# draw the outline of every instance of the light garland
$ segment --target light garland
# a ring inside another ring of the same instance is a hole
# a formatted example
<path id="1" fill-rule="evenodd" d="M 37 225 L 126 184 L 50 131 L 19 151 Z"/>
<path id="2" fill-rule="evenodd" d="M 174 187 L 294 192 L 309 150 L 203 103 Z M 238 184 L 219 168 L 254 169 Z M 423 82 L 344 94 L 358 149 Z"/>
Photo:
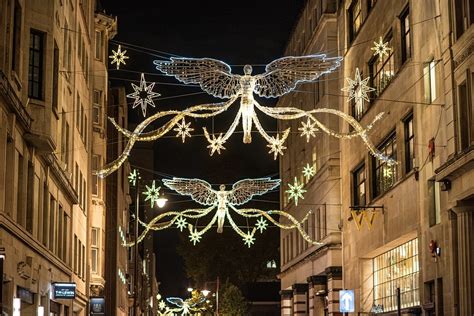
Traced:
<path id="1" fill-rule="evenodd" d="M 146 81 L 143 73 L 142 72 L 140 81 L 140 85 L 138 86 L 131 82 L 132 89 L 133 87 L 134 92 L 126 95 L 126 97 L 134 99 L 134 102 L 132 106 L 133 110 L 140 104 L 143 116 L 146 117 L 147 104 L 148 105 L 155 107 L 153 99 L 161 96 L 161 94 L 153 91 L 155 83 L 153 82 L 148 85 Z"/>
<path id="2" fill-rule="evenodd" d="M 370 49 L 374 51 L 374 55 L 376 56 L 378 55 L 380 59 L 382 59 L 384 55 L 389 56 L 389 52 L 393 49 L 388 46 L 389 43 L 387 42 L 383 42 L 383 40 L 381 36 L 379 39 L 379 42 L 374 42 L 374 44 L 375 46 Z"/>
<path id="3" fill-rule="evenodd" d="M 262 126 L 256 114 L 255 109 L 275 119 L 282 120 L 308 119 L 302 132 L 308 140 L 317 129 L 331 136 L 343 139 L 350 139 L 354 137 L 360 137 L 373 156 L 391 164 L 396 162 L 378 151 L 368 137 L 368 133 L 375 122 L 381 119 L 383 113 L 379 114 L 366 128 L 362 127 L 358 121 L 351 116 L 340 111 L 328 108 L 320 108 L 306 111 L 293 107 L 268 107 L 260 105 L 253 97 L 253 92 L 262 97 L 277 97 L 292 91 L 298 83 L 315 81 L 323 74 L 330 73 L 340 65 L 341 58 L 328 58 L 324 55 L 311 55 L 299 57 L 286 57 L 275 60 L 266 66 L 266 72 L 255 76 L 251 75 L 251 66 L 244 66 L 244 76 L 231 74 L 229 65 L 213 59 L 171 58 L 171 61 L 155 61 L 156 68 L 168 75 L 173 76 L 185 83 L 198 83 L 204 91 L 216 97 L 230 99 L 224 102 L 199 105 L 180 111 L 174 110 L 159 112 L 149 117 L 142 122 L 132 131 L 128 131 L 117 124 L 114 119 L 110 119 L 115 128 L 129 139 L 122 154 L 113 161 L 93 173 L 101 177 L 105 177 L 118 169 L 127 159 L 136 141 L 153 141 L 160 138 L 171 130 L 186 117 L 201 118 L 211 118 L 223 113 L 240 97 L 240 109 L 230 127 L 225 133 L 209 134 L 206 128 L 203 129 L 211 156 L 226 149 L 224 145 L 234 132 L 239 122 L 242 121 L 244 136 L 243 143 L 250 143 L 252 126 L 255 125 L 257 132 L 268 142 L 269 152 L 276 159 L 287 148 L 283 145 L 289 135 L 290 129 L 271 137 Z M 319 121 L 314 115 L 322 113 L 335 115 L 346 121 L 355 131 L 347 133 L 340 133 L 332 130 Z M 367 79 L 362 80 L 358 68 L 355 80 L 348 78 L 350 86 L 342 90 L 350 93 L 349 97 L 357 100 L 368 99 L 367 92 L 374 88 L 367 87 Z M 145 132 L 146 128 L 153 122 L 168 116 L 172 116 L 165 124 L 156 130 Z M 358 108 L 363 109 L 363 102 Z"/>
<path id="4" fill-rule="evenodd" d="M 312 244 L 322 244 L 313 240 L 304 229 L 304 223 L 312 212 L 308 212 L 304 218 L 300 221 L 287 212 L 279 210 L 264 211 L 259 209 L 239 209 L 235 207 L 249 202 L 254 195 L 262 195 L 275 188 L 281 183 L 279 179 L 273 180 L 269 178 L 249 179 L 240 180 L 232 186 L 232 190 L 225 190 L 225 186 L 221 185 L 219 190 L 213 190 L 211 185 L 206 181 L 199 179 L 175 178 L 163 180 L 164 185 L 182 195 L 189 196 L 198 203 L 209 207 L 202 209 L 188 209 L 181 211 L 170 211 L 159 214 L 148 223 L 138 220 L 144 229 L 136 241 L 130 241 L 122 245 L 130 248 L 143 240 L 149 231 L 157 231 L 166 229 L 175 225 L 181 232 L 187 225 L 190 241 L 195 245 L 201 241 L 203 235 L 216 224 L 218 233 L 223 232 L 224 222 L 227 220 L 234 231 L 243 238 L 244 244 L 250 247 L 255 241 L 255 234 L 258 229 L 261 233 L 268 228 L 268 222 L 282 229 L 288 230 L 297 229 L 303 239 Z M 243 231 L 233 220 L 231 212 L 243 217 L 257 219 L 254 227 L 248 227 L 247 231 Z M 210 221 L 203 227 L 199 229 L 188 223 L 188 219 L 198 219 L 208 216 L 211 212 L 215 212 Z M 272 215 L 286 220 L 290 224 L 284 224 L 274 219 Z"/>
<path id="5" fill-rule="evenodd" d="M 127 51 L 127 50 L 122 51 L 121 49 L 121 45 L 118 45 L 118 47 L 117 51 L 113 50 L 112 51 L 112 55 L 108 56 L 113 60 L 111 60 L 111 64 L 116 64 L 116 67 L 117 71 L 120 67 L 120 64 L 126 65 L 126 64 L 125 60 L 130 58 L 129 57 L 125 55 Z"/>

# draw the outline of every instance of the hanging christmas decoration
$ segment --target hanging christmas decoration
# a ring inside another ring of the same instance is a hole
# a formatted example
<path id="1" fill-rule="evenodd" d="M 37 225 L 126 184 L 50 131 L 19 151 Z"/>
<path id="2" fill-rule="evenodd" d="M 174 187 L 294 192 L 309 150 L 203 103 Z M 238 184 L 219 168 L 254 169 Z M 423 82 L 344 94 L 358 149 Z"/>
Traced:
<path id="1" fill-rule="evenodd" d="M 293 199 L 296 207 L 298 204 L 298 199 L 304 199 L 303 195 L 306 191 L 307 190 L 303 189 L 304 183 L 298 183 L 296 176 L 294 179 L 294 183 L 293 184 L 289 183 L 288 185 L 289 189 L 285 191 L 288 195 L 289 200 Z"/>
<path id="2" fill-rule="evenodd" d="M 387 42 L 383 42 L 382 36 L 381 38 L 380 36 L 379 42 L 374 42 L 374 44 L 375 46 L 370 49 L 374 51 L 374 55 L 377 56 L 377 54 L 379 58 L 382 59 L 385 54 L 388 58 L 390 51 L 393 49 L 388 46 L 390 44 Z"/>
<path id="3" fill-rule="evenodd" d="M 307 142 L 309 142 L 310 138 L 316 136 L 315 133 L 319 130 L 315 127 L 316 125 L 316 123 L 315 122 L 311 122 L 309 118 L 308 118 L 306 123 L 304 122 L 302 122 L 302 126 L 297 129 L 301 132 L 301 136 L 304 137 L 306 137 Z"/>
<path id="4" fill-rule="evenodd" d="M 116 159 L 95 172 L 99 176 L 104 177 L 117 170 L 127 158 L 136 141 L 153 141 L 160 138 L 186 117 L 201 118 L 207 118 L 214 117 L 226 111 L 237 99 L 241 99 L 240 108 L 234 120 L 229 128 L 225 133 L 211 134 L 204 127 L 204 135 L 209 143 L 208 147 L 211 155 L 225 149 L 224 144 L 234 132 L 240 121 L 242 121 L 244 136 L 244 143 L 251 142 L 252 125 L 257 131 L 268 143 L 269 153 L 273 153 L 275 159 L 286 149 L 284 143 L 289 134 L 290 128 L 274 136 L 270 136 L 262 126 L 256 114 L 255 109 L 270 117 L 280 120 L 290 120 L 306 118 L 310 125 L 306 129 L 305 136 L 310 135 L 314 128 L 331 136 L 343 139 L 350 139 L 354 137 L 360 137 L 372 154 L 377 158 L 390 163 L 395 163 L 392 159 L 379 152 L 368 137 L 368 133 L 375 122 L 381 119 L 383 112 L 379 115 L 365 128 L 353 117 L 340 111 L 328 108 L 320 108 L 307 111 L 292 107 L 269 107 L 260 105 L 253 96 L 253 92 L 262 97 L 277 97 L 292 91 L 298 83 L 315 81 L 322 75 L 330 72 L 339 67 L 341 58 L 328 58 L 324 55 L 310 55 L 299 57 L 286 57 L 278 59 L 267 65 L 265 73 L 251 76 L 251 65 L 244 66 L 244 76 L 230 74 L 231 67 L 220 61 L 212 59 L 173 58 L 169 61 L 154 61 L 158 69 L 169 76 L 174 76 L 182 82 L 199 84 L 204 91 L 215 97 L 230 99 L 224 102 L 199 105 L 180 111 L 176 110 L 159 112 L 147 118 L 131 132 L 119 126 L 114 120 L 110 119 L 119 132 L 123 133 L 129 140 L 122 154 Z M 354 131 L 349 133 L 340 133 L 329 128 L 319 121 L 315 116 L 322 113 L 336 115 L 348 123 Z M 168 116 L 173 116 L 164 125 L 157 129 L 148 132 L 144 131 L 152 122 Z M 355 84 L 351 84 L 349 91 L 352 97 L 362 98 L 370 90 L 365 84 L 365 89 L 356 89 Z M 357 69 L 356 80 L 361 81 L 360 75 Z"/>
<path id="5" fill-rule="evenodd" d="M 222 232 L 226 219 L 234 231 L 241 236 L 245 244 L 250 247 L 255 241 L 255 234 L 257 229 L 262 233 L 268 226 L 267 221 L 282 229 L 297 229 L 303 239 L 312 244 L 320 244 L 312 239 L 304 229 L 304 223 L 310 215 L 311 211 L 300 221 L 284 211 L 278 210 L 265 211 L 252 208 L 239 210 L 236 206 L 242 205 L 250 201 L 254 196 L 264 194 L 277 187 L 281 181 L 277 179 L 273 180 L 269 178 L 247 179 L 239 181 L 233 185 L 231 190 L 226 190 L 224 185 L 220 186 L 219 190 L 214 190 L 208 182 L 198 179 L 175 178 L 171 179 L 164 179 L 163 182 L 166 186 L 182 195 L 189 196 L 198 203 L 209 207 L 202 209 L 188 209 L 181 211 L 170 211 L 159 214 L 148 223 L 138 220 L 144 229 L 141 235 L 134 241 L 124 243 L 123 246 L 130 247 L 142 241 L 150 230 L 156 231 L 166 229 L 175 225 L 181 230 L 187 226 L 190 240 L 194 245 L 201 241 L 203 235 L 216 224 L 218 233 Z M 248 226 L 247 231 L 243 231 L 234 221 L 231 212 L 246 218 L 253 218 L 258 219 L 254 227 Z M 199 229 L 186 221 L 190 219 L 196 220 L 211 215 L 211 220 Z M 273 215 L 284 221 L 275 220 Z M 290 224 L 283 224 L 286 220 Z"/>
<path id="6" fill-rule="evenodd" d="M 127 95 L 126 94 L 127 98 L 131 98 L 135 100 L 132 106 L 133 110 L 140 104 L 143 116 L 146 117 L 147 104 L 148 105 L 155 107 L 153 99 L 162 95 L 156 92 L 152 92 L 155 84 L 154 82 L 148 85 L 142 72 L 140 81 L 140 85 L 138 86 L 133 83 L 131 85 L 134 91 L 134 92 Z"/>
<path id="7" fill-rule="evenodd" d="M 132 186 L 136 186 L 136 184 L 137 180 L 141 179 L 140 174 L 137 169 L 134 169 L 128 176 L 129 182 Z"/>
<path id="8" fill-rule="evenodd" d="M 176 297 L 172 297 L 166 298 L 167 301 L 177 307 L 174 308 L 168 308 L 168 312 L 176 313 L 177 316 L 179 312 L 181 315 L 191 315 L 200 312 L 204 309 L 200 305 L 204 303 L 206 298 L 202 296 L 198 298 L 192 297 L 185 300 L 181 298 Z"/>
<path id="9" fill-rule="evenodd" d="M 113 50 L 112 51 L 112 55 L 108 56 L 113 60 L 111 60 L 111 64 L 116 64 L 116 67 L 117 71 L 120 67 L 120 64 L 126 65 L 126 64 L 125 60 L 130 58 L 129 57 L 125 55 L 127 51 L 127 50 L 122 51 L 121 49 L 121 45 L 118 45 L 118 47 L 117 51 Z"/>
<path id="10" fill-rule="evenodd" d="M 376 90 L 373 88 L 368 86 L 369 77 L 362 79 L 359 68 L 356 68 L 355 75 L 355 79 L 345 78 L 349 85 L 349 86 L 345 87 L 341 90 L 349 93 L 348 102 L 354 100 L 355 104 L 356 114 L 359 118 L 363 114 L 364 110 L 364 101 L 370 102 L 368 93 Z"/>
<path id="11" fill-rule="evenodd" d="M 141 194 L 144 194 L 146 196 L 145 199 L 145 201 L 150 201 L 150 206 L 152 207 L 157 203 L 161 196 L 160 196 L 159 192 L 161 188 L 160 186 L 156 187 L 155 180 L 153 180 L 151 186 L 145 185 L 146 189 L 147 190 Z"/>
<path id="12" fill-rule="evenodd" d="M 316 171 L 314 166 L 312 166 L 308 163 L 303 169 L 303 175 L 306 179 L 307 181 L 315 175 Z"/>
<path id="13" fill-rule="evenodd" d="M 172 129 L 177 132 L 176 137 L 181 137 L 182 139 L 182 143 L 184 143 L 186 137 L 191 137 L 191 136 L 190 132 L 195 130 L 194 129 L 190 127 L 191 122 L 186 123 L 184 117 L 181 122 L 176 124 L 176 128 Z"/>

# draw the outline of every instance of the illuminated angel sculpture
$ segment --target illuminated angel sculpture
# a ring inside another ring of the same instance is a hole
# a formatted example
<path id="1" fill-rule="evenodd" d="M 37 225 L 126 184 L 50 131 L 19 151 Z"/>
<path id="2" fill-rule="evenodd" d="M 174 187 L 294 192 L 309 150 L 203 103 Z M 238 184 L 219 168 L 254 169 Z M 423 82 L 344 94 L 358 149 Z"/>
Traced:
<path id="1" fill-rule="evenodd" d="M 294 107 L 272 107 L 260 105 L 255 98 L 254 94 L 262 97 L 271 98 L 282 96 L 294 90 L 299 83 L 316 81 L 324 74 L 330 73 L 340 66 L 341 57 L 328 57 L 324 54 L 295 57 L 283 57 L 268 64 L 262 74 L 252 75 L 252 68 L 249 64 L 245 66 L 243 75 L 232 74 L 230 66 L 221 61 L 209 58 L 179 58 L 173 57 L 169 60 L 154 60 L 155 67 L 165 74 L 171 76 L 186 84 L 198 84 L 202 90 L 215 97 L 227 100 L 216 103 L 210 103 L 193 106 L 183 110 L 172 110 L 157 112 L 143 121 L 132 131 L 124 129 L 112 119 L 110 119 L 119 132 L 127 137 L 128 141 L 122 153 L 114 160 L 93 173 L 104 178 L 118 169 L 127 159 L 136 141 L 153 141 L 162 137 L 186 118 L 208 118 L 215 117 L 228 110 L 231 105 L 240 98 L 240 108 L 235 118 L 226 132 L 212 135 L 204 127 L 204 135 L 209 143 L 210 154 L 219 153 L 225 148 L 224 144 L 234 132 L 241 120 L 243 127 L 243 143 L 250 143 L 253 125 L 257 131 L 267 142 L 274 159 L 283 154 L 284 144 L 290 132 L 289 128 L 273 136 L 269 135 L 262 126 L 256 114 L 256 109 L 266 115 L 278 120 L 285 120 L 306 119 L 307 123 L 302 128 L 302 135 L 306 136 L 307 140 L 315 136 L 316 130 L 338 138 L 347 139 L 359 137 L 373 156 L 390 164 L 397 162 L 380 152 L 369 139 L 368 134 L 374 123 L 382 118 L 383 113 L 379 113 L 370 124 L 364 127 L 352 116 L 341 111 L 330 108 L 317 108 L 310 110 L 305 110 Z M 328 114 L 337 116 L 350 125 L 351 131 L 347 133 L 338 132 L 329 128 L 316 117 L 319 114 Z M 155 130 L 145 131 L 152 123 L 167 118 L 167 122 Z"/>
<path id="2" fill-rule="evenodd" d="M 249 179 L 240 180 L 232 186 L 232 190 L 226 191 L 225 185 L 221 185 L 218 191 L 212 189 L 212 186 L 206 181 L 198 179 L 174 178 L 170 180 L 165 178 L 163 181 L 164 185 L 180 194 L 190 196 L 196 202 L 203 205 L 213 206 L 217 209 L 216 213 L 217 219 L 217 232 L 222 233 L 225 220 L 229 215 L 229 206 L 235 206 L 242 205 L 250 201 L 254 195 L 262 195 L 275 188 L 281 184 L 279 179 L 273 180 L 269 178 Z"/>
<path id="3" fill-rule="evenodd" d="M 322 54 L 297 57 L 284 57 L 276 60 L 267 65 L 264 74 L 252 75 L 252 65 L 244 65 L 244 75 L 232 74 L 230 66 L 221 61 L 209 58 L 198 59 L 194 58 L 181 58 L 171 57 L 171 61 L 154 61 L 157 69 L 166 74 L 174 77 L 185 84 L 199 84 L 202 90 L 215 97 L 225 99 L 240 97 L 240 109 L 237 115 L 236 122 L 240 116 L 242 118 L 243 138 L 243 143 L 251 143 L 252 122 L 255 122 L 256 126 L 260 126 L 253 105 L 259 106 L 254 97 L 254 93 L 262 97 L 279 97 L 292 91 L 298 83 L 315 81 L 323 74 L 331 72 L 340 66 L 341 57 L 329 58 Z"/>
<path id="4" fill-rule="evenodd" d="M 200 306 L 200 305 L 204 303 L 206 299 L 205 297 L 201 297 L 197 300 L 193 298 L 189 298 L 185 300 L 181 298 L 177 297 L 170 297 L 165 299 L 172 304 L 178 307 L 174 308 L 169 308 L 168 307 L 167 312 L 176 313 L 180 313 L 180 315 L 191 315 L 191 313 L 199 312 L 203 310 Z"/>

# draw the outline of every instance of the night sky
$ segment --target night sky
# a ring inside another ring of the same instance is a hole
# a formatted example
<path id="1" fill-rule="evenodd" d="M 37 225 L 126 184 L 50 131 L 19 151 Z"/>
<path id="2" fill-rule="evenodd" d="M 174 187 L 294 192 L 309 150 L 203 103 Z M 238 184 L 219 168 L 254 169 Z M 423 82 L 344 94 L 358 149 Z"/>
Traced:
<path id="1" fill-rule="evenodd" d="M 219 102 L 195 87 L 168 85 L 162 83 L 179 83 L 175 80 L 158 74 L 153 65 L 153 60 L 167 58 L 171 54 L 188 57 L 209 57 L 221 60 L 231 65 L 234 73 L 242 74 L 242 64 L 253 64 L 254 73 L 264 72 L 263 66 L 282 55 L 291 31 L 304 4 L 304 0 L 276 1 L 272 0 L 208 1 L 165 1 L 159 0 L 131 1 L 101 0 L 103 8 L 107 13 L 118 17 L 118 34 L 109 45 L 114 50 L 118 42 L 136 45 L 136 49 L 127 47 L 130 58 L 123 70 L 108 72 L 113 85 L 125 85 L 128 93 L 132 92 L 129 80 L 139 80 L 140 72 L 145 72 L 147 81 L 157 81 L 154 91 L 161 92 L 163 99 L 155 99 L 156 109 L 148 108 L 149 114 L 164 109 L 181 109 L 204 102 Z M 182 144 L 180 139 L 174 137 L 174 132 L 168 136 L 155 142 L 155 173 L 158 180 L 160 175 L 201 178 L 213 184 L 225 183 L 229 185 L 243 178 L 271 176 L 278 177 L 278 161 L 274 161 L 260 135 L 254 132 L 252 144 L 242 144 L 241 126 L 237 126 L 237 131 L 225 145 L 226 149 L 219 155 L 209 156 L 206 139 L 202 136 L 202 125 L 217 132 L 225 132 L 239 108 L 237 102 L 228 112 L 213 119 L 191 121 L 195 136 Z M 176 229 L 157 233 L 154 237 L 160 292 L 165 295 L 183 295 L 188 284 L 181 259 L 176 253 L 175 248 L 179 241 Z M 196 207 L 196 204 L 179 203 L 177 197 L 171 196 L 167 207 L 177 210 L 186 207 Z M 276 202 L 257 205 L 263 208 L 277 208 L 278 192 L 263 197 Z M 276 131 L 276 122 L 259 116 L 267 131 Z M 129 111 L 131 122 L 142 118 L 136 115 L 141 111 L 137 108 Z M 272 104 L 277 100 L 259 100 L 266 104 Z M 279 234 L 274 230 L 276 239 Z"/>

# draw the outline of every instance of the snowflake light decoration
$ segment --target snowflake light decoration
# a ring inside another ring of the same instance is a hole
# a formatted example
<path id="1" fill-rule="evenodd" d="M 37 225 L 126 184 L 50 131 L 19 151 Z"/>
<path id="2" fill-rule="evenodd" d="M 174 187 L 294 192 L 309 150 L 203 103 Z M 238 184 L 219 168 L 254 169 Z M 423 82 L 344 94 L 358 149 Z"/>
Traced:
<path id="1" fill-rule="evenodd" d="M 208 135 L 206 130 L 205 133 L 205 135 L 209 142 L 209 145 L 206 147 L 210 149 L 210 153 L 211 157 L 216 151 L 219 155 L 221 150 L 225 150 L 225 148 L 223 145 L 224 142 L 222 133 L 221 132 L 217 138 L 216 138 L 214 134 L 212 134 L 212 138 L 209 138 L 209 133 Z"/>
<path id="2" fill-rule="evenodd" d="M 373 88 L 368 86 L 369 77 L 362 79 L 359 68 L 356 68 L 355 75 L 355 79 L 345 78 L 349 85 L 340 90 L 349 93 L 348 102 L 354 99 L 356 106 L 356 111 L 358 115 L 362 114 L 364 109 L 364 101 L 370 102 L 369 98 L 368 93 L 376 90 Z"/>
<path id="3" fill-rule="evenodd" d="M 283 155 L 283 150 L 287 148 L 287 147 L 283 145 L 290 132 L 290 129 L 287 129 L 283 134 L 281 140 L 280 138 L 280 134 L 277 134 L 276 137 L 270 137 L 271 139 L 268 145 L 266 146 L 270 148 L 270 149 L 269 153 L 273 153 L 275 161 L 278 156 L 278 154 Z"/>
<path id="4" fill-rule="evenodd" d="M 192 231 L 191 231 L 189 236 L 190 240 L 193 244 L 194 245 L 196 245 L 196 243 L 200 242 L 201 238 L 202 238 L 201 234 L 196 229 Z"/>
<path id="5" fill-rule="evenodd" d="M 118 45 L 118 47 L 117 51 L 113 50 L 112 51 L 112 55 L 108 56 L 113 60 L 111 60 L 111 64 L 116 64 L 116 67 L 117 71 L 120 67 L 120 64 L 126 65 L 126 64 L 125 60 L 130 58 L 129 57 L 125 55 L 127 51 L 127 50 L 122 51 L 121 49 L 121 45 Z"/>
<path id="6" fill-rule="evenodd" d="M 256 223 L 256 227 L 259 231 L 260 229 L 260 233 L 263 233 L 264 229 L 265 231 L 268 225 L 267 221 L 262 217 L 258 219 Z"/>
<path id="7" fill-rule="evenodd" d="M 186 227 L 188 224 L 185 218 L 181 217 L 179 217 L 176 221 L 176 225 L 178 229 L 182 232 L 185 227 L 186 229 Z"/>
<path id="8" fill-rule="evenodd" d="M 136 186 L 136 184 L 137 180 L 141 179 L 140 174 L 137 169 L 134 169 L 128 176 L 129 182 L 132 186 Z"/>
<path id="9" fill-rule="evenodd" d="M 374 51 L 374 55 L 378 55 L 380 59 L 382 59 L 384 55 L 389 56 L 389 52 L 393 49 L 388 46 L 389 43 L 387 42 L 383 42 L 382 36 L 381 38 L 380 36 L 379 42 L 374 42 L 374 44 L 375 46 L 370 49 Z"/>
<path id="10" fill-rule="evenodd" d="M 158 307 L 160 310 L 164 310 L 166 307 L 166 303 L 162 300 L 160 300 L 158 306 Z"/>
<path id="11" fill-rule="evenodd" d="M 311 122 L 309 118 L 308 118 L 307 122 L 302 122 L 302 126 L 297 129 L 301 132 L 301 136 L 304 137 L 306 137 L 307 142 L 309 142 L 310 138 L 316 136 L 315 133 L 315 132 L 319 130 L 316 127 L 316 122 Z"/>
<path id="12" fill-rule="evenodd" d="M 145 197 L 145 201 L 151 200 L 150 201 L 151 207 L 153 207 L 160 197 L 160 196 L 159 192 L 161 188 L 160 186 L 156 187 L 155 181 L 154 179 L 151 186 L 146 185 L 146 191 L 141 194 L 143 194 L 147 197 Z"/>
<path id="13" fill-rule="evenodd" d="M 184 117 L 181 122 L 176 124 L 176 128 L 172 129 L 177 132 L 176 137 L 181 137 L 182 139 L 182 143 L 184 143 L 186 137 L 191 137 L 191 136 L 190 132 L 195 130 L 194 129 L 190 127 L 191 122 L 186 123 Z"/>
<path id="14" fill-rule="evenodd" d="M 289 189 L 285 192 L 289 195 L 289 200 L 293 199 L 295 203 L 295 206 L 299 205 L 298 204 L 298 199 L 304 199 L 304 198 L 303 194 L 307 191 L 303 188 L 304 184 L 302 183 L 298 183 L 296 176 L 294 179 L 294 183 L 292 184 L 288 183 Z"/>
<path id="15" fill-rule="evenodd" d="M 244 244 L 246 244 L 249 248 L 253 245 L 255 241 L 254 234 L 249 232 L 243 237 Z"/>
<path id="16" fill-rule="evenodd" d="M 315 175 L 316 171 L 314 166 L 312 166 L 308 163 L 303 169 L 303 176 L 308 180 Z"/>
<path id="17" fill-rule="evenodd" d="M 146 81 L 143 73 L 142 72 L 140 81 L 140 85 L 138 86 L 133 83 L 131 85 L 134 91 L 134 92 L 127 95 L 127 98 L 131 98 L 135 100 L 132 107 L 133 109 L 140 105 L 141 107 L 143 116 L 146 117 L 147 104 L 155 108 L 155 105 L 153 99 L 162 95 L 152 91 L 154 87 L 155 83 L 153 82 L 148 85 Z"/>

